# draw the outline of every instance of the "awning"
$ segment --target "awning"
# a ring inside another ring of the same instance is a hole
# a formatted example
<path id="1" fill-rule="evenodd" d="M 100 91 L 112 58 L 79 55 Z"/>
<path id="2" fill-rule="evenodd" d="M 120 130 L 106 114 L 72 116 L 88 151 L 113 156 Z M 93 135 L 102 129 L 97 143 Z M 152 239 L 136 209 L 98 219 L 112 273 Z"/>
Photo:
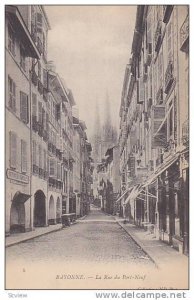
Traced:
<path id="1" fill-rule="evenodd" d="M 31 195 L 23 193 L 22 193 L 19 191 L 17 191 L 14 196 L 13 198 L 13 202 L 21 203 L 25 203 L 31 196 Z"/>
<path id="2" fill-rule="evenodd" d="M 121 200 L 126 194 L 128 192 L 131 190 L 132 190 L 133 187 L 131 187 L 123 193 L 117 200 L 115 203 L 118 203 L 120 200 L 121 202 Z"/>
<path id="3" fill-rule="evenodd" d="M 124 203 L 125 206 L 130 200 L 133 200 L 139 195 L 140 191 L 140 187 L 141 186 L 137 185 L 133 187 L 131 192 Z"/>
<path id="4" fill-rule="evenodd" d="M 141 187 L 143 188 L 147 186 L 156 180 L 158 176 L 171 166 L 179 157 L 180 155 L 180 153 L 176 153 L 173 157 L 161 165 L 158 169 L 152 176 L 152 177 L 148 179 L 144 185 Z"/>
<path id="5" fill-rule="evenodd" d="M 31 37 L 30 33 L 19 11 L 16 6 L 10 5 L 6 5 L 5 8 L 6 9 L 6 13 L 10 18 L 10 22 L 13 24 L 14 28 L 17 28 L 17 33 L 19 33 L 19 35 L 25 47 L 25 52 L 27 56 L 35 58 L 40 59 L 40 55 L 38 50 L 34 42 Z"/>

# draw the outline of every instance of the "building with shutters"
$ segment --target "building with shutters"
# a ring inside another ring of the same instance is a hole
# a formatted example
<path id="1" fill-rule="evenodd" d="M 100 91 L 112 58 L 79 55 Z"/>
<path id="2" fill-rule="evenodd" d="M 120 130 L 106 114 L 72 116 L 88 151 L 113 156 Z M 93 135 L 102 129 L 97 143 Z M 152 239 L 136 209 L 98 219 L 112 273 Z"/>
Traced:
<path id="1" fill-rule="evenodd" d="M 188 41 L 189 37 L 188 26 L 188 6 L 175 6 L 171 5 L 145 6 L 141 5 L 137 7 L 136 21 L 132 45 L 131 57 L 127 65 L 124 79 L 120 111 L 120 133 L 119 140 L 120 148 L 121 196 L 118 200 L 121 204 L 123 215 L 137 225 L 148 228 L 158 238 L 168 243 L 183 253 L 188 253 L 188 224 L 189 220 L 188 207 L 188 113 Z"/>
<path id="2" fill-rule="evenodd" d="M 5 48 L 6 70 L 5 76 L 6 88 L 5 110 L 6 118 L 6 234 L 19 231 L 20 232 L 31 230 L 33 226 L 32 201 L 31 195 L 32 191 L 31 180 L 32 167 L 31 156 L 31 133 L 30 102 L 31 104 L 30 96 L 31 82 L 30 78 L 31 70 L 31 61 L 40 59 L 40 53 L 31 34 L 31 25 L 30 6 L 5 6 L 5 12 L 6 16 L 5 21 Z"/>
<path id="3" fill-rule="evenodd" d="M 24 232 L 39 227 L 53 225 L 61 222 L 61 214 L 74 212 L 75 201 L 79 202 L 79 207 L 76 203 L 76 215 L 80 215 L 87 211 L 83 207 L 87 197 L 87 176 L 85 175 L 89 157 L 86 153 L 86 147 L 87 139 L 84 122 L 79 121 L 80 130 L 79 135 L 80 147 L 73 148 L 73 137 L 74 131 L 72 110 L 75 103 L 72 91 L 68 89 L 64 81 L 58 74 L 52 61 L 47 61 L 47 37 L 50 27 L 48 19 L 43 6 L 39 5 L 19 5 L 5 7 L 6 16 L 5 36 L 6 54 L 6 154 L 6 234 L 17 232 Z M 73 176 L 74 173 L 79 174 L 79 180 L 75 184 Z M 79 193 L 75 193 L 80 184 Z M 82 188 L 85 184 L 84 195 Z"/>

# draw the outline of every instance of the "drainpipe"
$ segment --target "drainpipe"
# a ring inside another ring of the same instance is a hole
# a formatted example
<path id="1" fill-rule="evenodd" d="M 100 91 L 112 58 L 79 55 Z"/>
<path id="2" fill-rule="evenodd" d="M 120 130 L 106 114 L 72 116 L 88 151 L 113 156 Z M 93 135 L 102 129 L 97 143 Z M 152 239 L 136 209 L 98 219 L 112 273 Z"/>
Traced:
<path id="1" fill-rule="evenodd" d="M 32 153 L 32 87 L 32 71 L 30 67 L 29 76 L 29 109 L 30 119 L 29 117 L 30 123 L 30 229 L 33 230 L 33 224 L 32 219 L 33 221 L 32 203 L 32 164 L 33 160 Z"/>

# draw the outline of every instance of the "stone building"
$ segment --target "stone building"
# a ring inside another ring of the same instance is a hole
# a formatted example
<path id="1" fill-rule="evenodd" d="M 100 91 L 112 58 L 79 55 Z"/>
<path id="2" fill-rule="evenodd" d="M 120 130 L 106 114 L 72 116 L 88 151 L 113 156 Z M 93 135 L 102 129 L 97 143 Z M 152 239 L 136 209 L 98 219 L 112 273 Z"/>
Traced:
<path id="1" fill-rule="evenodd" d="M 140 226 L 145 226 L 153 231 L 156 237 L 167 242 L 184 253 L 188 253 L 188 119 L 188 7 L 168 5 L 148 6 L 141 5 L 137 7 L 136 21 L 133 38 L 131 56 L 126 68 L 120 110 L 120 134 L 119 139 L 120 149 L 121 195 L 119 199 L 124 214 L 131 221 Z"/>
<path id="2" fill-rule="evenodd" d="M 80 122 L 83 148 L 73 149 L 73 137 L 74 131 L 72 109 L 75 103 L 72 91 L 66 85 L 64 81 L 56 71 L 53 61 L 47 61 L 47 37 L 50 26 L 44 7 L 40 5 L 6 5 L 5 10 L 5 46 L 6 70 L 5 78 L 6 88 L 6 166 L 6 234 L 31 230 L 37 227 L 52 225 L 61 222 L 61 215 L 74 211 L 74 205 L 76 197 L 73 174 L 74 169 L 78 171 L 74 165 L 77 157 L 81 157 L 81 174 L 88 173 L 88 162 L 91 150 L 87 150 L 88 145 L 84 122 Z M 86 212 L 81 207 L 81 200 L 80 207 L 76 206 L 78 216 Z M 87 177 L 83 177 L 81 182 L 87 185 Z M 80 190 L 80 198 L 82 194 L 82 184 Z M 85 199 L 87 197 L 87 186 Z"/>

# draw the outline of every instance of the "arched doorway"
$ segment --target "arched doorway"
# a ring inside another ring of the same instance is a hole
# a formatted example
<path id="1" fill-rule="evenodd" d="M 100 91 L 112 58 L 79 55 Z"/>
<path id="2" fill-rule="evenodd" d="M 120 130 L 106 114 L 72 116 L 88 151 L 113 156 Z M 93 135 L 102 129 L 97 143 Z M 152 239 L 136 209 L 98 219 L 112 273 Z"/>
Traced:
<path id="1" fill-rule="evenodd" d="M 61 223 L 61 201 L 59 197 L 57 198 L 56 209 L 56 221 L 57 223 Z"/>
<path id="2" fill-rule="evenodd" d="M 25 208 L 24 203 L 18 202 L 13 199 L 12 206 L 11 204 L 10 217 L 10 232 L 12 233 L 21 232 L 25 232 Z"/>
<path id="3" fill-rule="evenodd" d="M 44 193 L 40 190 L 39 190 L 35 193 L 34 198 L 34 226 L 37 227 L 45 226 L 46 224 L 46 207 L 45 198 L 46 198 Z"/>
<path id="4" fill-rule="evenodd" d="M 49 205 L 49 219 L 48 221 L 49 225 L 53 225 L 56 224 L 55 214 L 54 199 L 52 195 L 50 196 Z"/>

